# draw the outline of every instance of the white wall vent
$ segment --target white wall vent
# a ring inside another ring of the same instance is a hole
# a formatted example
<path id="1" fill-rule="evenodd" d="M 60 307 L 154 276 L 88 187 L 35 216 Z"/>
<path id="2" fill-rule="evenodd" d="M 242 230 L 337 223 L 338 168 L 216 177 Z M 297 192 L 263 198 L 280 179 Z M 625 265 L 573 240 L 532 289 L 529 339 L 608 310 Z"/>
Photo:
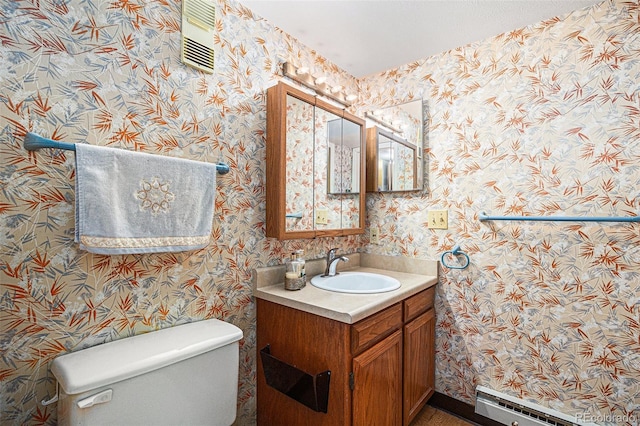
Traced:
<path id="1" fill-rule="evenodd" d="M 215 21 L 215 3 L 211 0 L 183 0 L 182 5 L 182 35 L 181 60 L 187 65 L 208 73 L 213 73 L 214 69 L 214 43 Z"/>
<path id="2" fill-rule="evenodd" d="M 521 426 L 563 426 L 590 425 L 597 426 L 593 423 L 587 423 L 578 421 L 575 417 L 570 416 L 555 410 L 533 403 L 481 386 L 477 386 L 476 391 L 476 400 L 475 411 L 476 413 L 500 423 L 510 426 L 514 424 Z"/>

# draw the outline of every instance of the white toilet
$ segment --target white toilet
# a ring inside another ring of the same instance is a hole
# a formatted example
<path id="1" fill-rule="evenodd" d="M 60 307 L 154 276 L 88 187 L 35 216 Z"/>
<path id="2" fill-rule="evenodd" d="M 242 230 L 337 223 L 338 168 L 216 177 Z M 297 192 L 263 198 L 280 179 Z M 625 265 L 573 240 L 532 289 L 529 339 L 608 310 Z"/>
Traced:
<path id="1" fill-rule="evenodd" d="M 235 422 L 236 412 L 239 357 L 239 341 L 242 337 L 242 331 L 234 325 L 213 319 L 181 325 L 107 343 L 57 357 L 52 364 L 51 369 L 59 384 L 58 425 L 172 425 L 222 425 L 227 426 Z"/>

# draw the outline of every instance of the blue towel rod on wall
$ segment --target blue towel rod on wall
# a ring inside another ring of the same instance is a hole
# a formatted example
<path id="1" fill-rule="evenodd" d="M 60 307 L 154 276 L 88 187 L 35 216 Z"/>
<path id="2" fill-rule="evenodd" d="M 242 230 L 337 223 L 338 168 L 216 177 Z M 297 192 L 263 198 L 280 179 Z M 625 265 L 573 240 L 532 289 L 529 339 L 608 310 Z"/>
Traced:
<path id="1" fill-rule="evenodd" d="M 43 148 L 51 148 L 75 151 L 76 148 L 74 143 L 69 143 L 61 142 L 46 138 L 30 132 L 26 134 L 24 141 L 24 148 L 31 151 Z M 226 174 L 230 171 L 230 167 L 225 163 L 219 161 L 216 165 L 217 172 L 220 174 Z"/>
<path id="2" fill-rule="evenodd" d="M 479 216 L 479 221 L 497 220 L 520 221 L 565 221 L 563 222 L 572 221 L 595 222 L 640 222 L 640 216 L 622 217 L 579 217 L 557 216 L 489 216 L 482 212 Z"/>

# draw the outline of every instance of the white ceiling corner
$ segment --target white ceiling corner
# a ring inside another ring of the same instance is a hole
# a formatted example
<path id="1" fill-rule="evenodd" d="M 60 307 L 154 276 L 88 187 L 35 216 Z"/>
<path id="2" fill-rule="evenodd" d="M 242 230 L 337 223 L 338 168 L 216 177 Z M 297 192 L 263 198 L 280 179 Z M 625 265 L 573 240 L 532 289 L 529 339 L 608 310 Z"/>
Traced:
<path id="1" fill-rule="evenodd" d="M 239 0 L 242 4 L 343 69 L 356 77 L 361 77 L 377 73 L 478 41 L 596 4 L 603 0 Z"/>

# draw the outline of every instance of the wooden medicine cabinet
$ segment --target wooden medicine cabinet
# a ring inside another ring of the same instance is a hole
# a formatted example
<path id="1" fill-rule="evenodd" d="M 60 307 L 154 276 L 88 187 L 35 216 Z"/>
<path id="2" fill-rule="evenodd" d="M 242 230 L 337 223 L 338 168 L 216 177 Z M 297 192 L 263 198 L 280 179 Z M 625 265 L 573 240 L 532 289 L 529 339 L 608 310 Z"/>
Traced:
<path id="1" fill-rule="evenodd" d="M 267 106 L 266 235 L 280 240 L 358 234 L 364 233 L 365 183 L 365 121 L 310 94 L 281 82 L 267 90 Z"/>

